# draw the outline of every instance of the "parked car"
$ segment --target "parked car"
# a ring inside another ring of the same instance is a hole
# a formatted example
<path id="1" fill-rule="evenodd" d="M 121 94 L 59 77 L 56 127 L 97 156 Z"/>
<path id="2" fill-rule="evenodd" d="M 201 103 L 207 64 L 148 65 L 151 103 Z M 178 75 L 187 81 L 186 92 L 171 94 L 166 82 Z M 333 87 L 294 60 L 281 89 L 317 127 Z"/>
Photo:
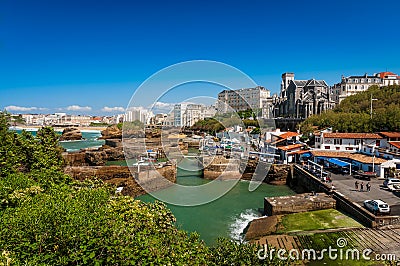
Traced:
<path id="1" fill-rule="evenodd" d="M 364 202 L 364 207 L 372 212 L 372 213 L 377 214 L 379 213 L 390 214 L 390 206 L 385 202 L 381 200 L 367 200 L 365 201 Z"/>
<path id="2" fill-rule="evenodd" d="M 400 184 L 390 184 L 387 186 L 389 191 L 396 192 L 400 192 Z"/>
<path id="3" fill-rule="evenodd" d="M 383 183 L 384 188 L 385 187 L 389 187 L 391 185 L 400 185 L 400 179 L 394 178 L 390 178 L 386 179 Z"/>

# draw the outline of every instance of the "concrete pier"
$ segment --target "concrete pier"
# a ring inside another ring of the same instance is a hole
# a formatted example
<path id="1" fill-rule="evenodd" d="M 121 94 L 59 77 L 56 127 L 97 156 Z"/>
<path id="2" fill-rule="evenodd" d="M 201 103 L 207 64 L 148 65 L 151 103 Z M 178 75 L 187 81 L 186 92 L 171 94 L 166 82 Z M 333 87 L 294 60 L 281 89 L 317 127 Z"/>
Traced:
<path id="1" fill-rule="evenodd" d="M 273 197 L 266 197 L 264 200 L 264 210 L 265 214 L 269 216 L 311 211 L 336 208 L 336 200 L 324 193 L 317 193 L 315 194 L 305 193 L 291 196 Z"/>

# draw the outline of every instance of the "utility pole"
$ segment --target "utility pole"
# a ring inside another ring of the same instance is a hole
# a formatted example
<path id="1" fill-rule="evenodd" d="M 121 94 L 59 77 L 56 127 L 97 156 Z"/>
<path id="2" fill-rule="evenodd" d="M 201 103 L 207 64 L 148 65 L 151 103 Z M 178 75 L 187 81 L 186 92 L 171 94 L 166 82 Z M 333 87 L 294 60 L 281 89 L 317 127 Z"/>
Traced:
<path id="1" fill-rule="evenodd" d="M 373 104 L 373 101 L 379 100 L 377 99 L 372 98 L 372 94 L 371 92 L 370 105 L 370 117 L 372 121 Z"/>

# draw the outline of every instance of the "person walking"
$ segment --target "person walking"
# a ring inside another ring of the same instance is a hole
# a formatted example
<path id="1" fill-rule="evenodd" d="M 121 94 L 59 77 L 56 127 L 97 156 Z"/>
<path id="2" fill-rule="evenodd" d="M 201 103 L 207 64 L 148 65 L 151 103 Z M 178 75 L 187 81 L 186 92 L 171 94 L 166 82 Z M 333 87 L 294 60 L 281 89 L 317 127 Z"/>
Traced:
<path id="1" fill-rule="evenodd" d="M 363 191 L 364 184 L 365 183 L 361 182 L 360 187 L 360 191 Z"/>
<path id="2" fill-rule="evenodd" d="M 371 188 L 371 186 L 369 182 L 366 184 L 367 193 L 368 192 L 369 192 Z"/>
<path id="3" fill-rule="evenodd" d="M 355 189 L 358 190 L 358 187 L 359 183 L 357 179 L 355 182 Z"/>

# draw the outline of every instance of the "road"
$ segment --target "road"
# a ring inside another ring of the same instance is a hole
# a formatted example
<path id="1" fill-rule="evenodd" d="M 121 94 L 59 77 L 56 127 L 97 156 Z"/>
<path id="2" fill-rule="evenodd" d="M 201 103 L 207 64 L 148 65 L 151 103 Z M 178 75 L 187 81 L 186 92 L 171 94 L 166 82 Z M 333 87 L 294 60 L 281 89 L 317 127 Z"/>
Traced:
<path id="1" fill-rule="evenodd" d="M 331 173 L 332 184 L 335 186 L 336 190 L 343 194 L 349 198 L 353 201 L 363 206 L 363 202 L 366 200 L 376 199 L 380 199 L 386 202 L 391 206 L 391 215 L 400 215 L 400 194 L 396 194 L 385 189 L 382 184 L 384 180 L 375 178 L 372 178 L 370 181 L 360 180 L 348 175 L 340 175 Z M 367 192 L 365 187 L 368 181 L 371 185 L 371 190 Z M 355 184 L 356 179 L 359 183 L 359 189 L 356 191 Z M 360 192 L 360 185 L 362 181 L 364 184 L 364 190 Z"/>

